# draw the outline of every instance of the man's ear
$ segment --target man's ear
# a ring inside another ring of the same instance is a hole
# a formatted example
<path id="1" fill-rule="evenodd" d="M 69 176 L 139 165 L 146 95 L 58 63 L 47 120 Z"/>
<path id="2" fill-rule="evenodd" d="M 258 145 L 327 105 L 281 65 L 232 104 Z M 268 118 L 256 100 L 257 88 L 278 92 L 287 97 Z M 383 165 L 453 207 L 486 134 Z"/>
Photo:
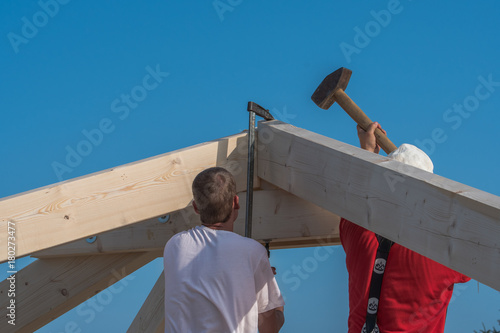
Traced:
<path id="1" fill-rule="evenodd" d="M 239 210 L 240 208 L 239 202 L 239 198 L 236 194 L 233 199 L 233 207 L 235 210 Z"/>
<path id="2" fill-rule="evenodd" d="M 199 215 L 200 213 L 196 204 L 194 200 L 192 202 L 193 209 L 194 208 L 195 213 Z"/>

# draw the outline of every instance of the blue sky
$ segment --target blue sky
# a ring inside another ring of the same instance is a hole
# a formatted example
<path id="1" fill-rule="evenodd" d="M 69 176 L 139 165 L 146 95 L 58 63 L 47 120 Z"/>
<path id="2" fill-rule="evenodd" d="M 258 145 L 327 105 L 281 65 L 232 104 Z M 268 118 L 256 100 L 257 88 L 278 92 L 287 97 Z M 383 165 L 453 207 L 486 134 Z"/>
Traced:
<path id="1" fill-rule="evenodd" d="M 42 0 L 36 1 L 1 1 L 0 6 L 0 113 L 1 198 L 7 196 L 236 133 L 247 128 L 246 102 L 252 100 L 269 109 L 278 119 L 353 145 L 358 144 L 353 121 L 336 105 L 325 111 L 315 106 L 309 97 L 325 76 L 342 65 L 354 71 L 346 93 L 374 120 L 379 121 L 395 144 L 412 143 L 427 151 L 435 164 L 435 173 L 500 196 L 498 129 L 500 121 L 500 38 L 500 4 L 496 1 L 355 1 L 290 1 L 230 0 L 185 2 L 177 1 L 98 1 Z M 286 323 L 282 332 L 343 332 L 347 326 L 347 281 L 343 249 L 333 246 L 326 261 L 317 261 L 314 248 L 273 251 L 271 261 L 278 270 L 278 280 L 286 297 Z M 39 332 L 121 332 L 127 328 L 163 267 L 160 260 L 132 274 L 117 294 L 99 299 L 94 309 L 87 303 L 43 328 Z M 500 294 L 488 287 L 472 281 L 457 288 L 449 311 L 446 332 L 472 332 L 484 323 L 491 328 L 500 317 Z M 305 264 L 311 272 L 297 284 L 282 278 L 293 276 L 294 268 Z M 89 145 L 83 143 L 97 128 L 102 134 Z"/>

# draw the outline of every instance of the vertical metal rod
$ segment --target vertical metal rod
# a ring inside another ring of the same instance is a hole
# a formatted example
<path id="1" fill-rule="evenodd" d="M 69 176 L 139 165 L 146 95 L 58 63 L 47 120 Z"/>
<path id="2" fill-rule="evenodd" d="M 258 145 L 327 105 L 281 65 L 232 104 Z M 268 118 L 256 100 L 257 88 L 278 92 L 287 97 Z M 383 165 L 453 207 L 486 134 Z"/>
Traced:
<path id="1" fill-rule="evenodd" d="M 249 113 L 249 123 L 248 146 L 248 153 L 247 176 L 247 185 L 246 208 L 245 231 L 245 237 L 251 238 L 252 232 L 252 219 L 253 197 L 253 189 L 254 167 L 254 158 L 255 136 L 255 120 L 256 116 L 255 112 L 251 111 Z"/>

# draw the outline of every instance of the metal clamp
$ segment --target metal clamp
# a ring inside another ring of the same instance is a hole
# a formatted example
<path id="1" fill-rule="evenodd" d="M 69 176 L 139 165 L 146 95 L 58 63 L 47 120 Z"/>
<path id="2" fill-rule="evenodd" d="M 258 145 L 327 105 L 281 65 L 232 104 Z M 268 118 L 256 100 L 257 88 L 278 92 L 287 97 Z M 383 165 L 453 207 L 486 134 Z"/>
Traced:
<path id="1" fill-rule="evenodd" d="M 255 118 L 257 114 L 262 117 L 266 120 L 274 120 L 274 118 L 269 112 L 269 110 L 265 109 L 256 103 L 250 101 L 248 102 L 247 111 L 249 111 L 249 125 L 248 148 L 247 182 L 246 212 L 245 227 L 245 237 L 251 238 L 252 230 L 252 223 L 253 195 L 254 162 L 255 150 Z"/>

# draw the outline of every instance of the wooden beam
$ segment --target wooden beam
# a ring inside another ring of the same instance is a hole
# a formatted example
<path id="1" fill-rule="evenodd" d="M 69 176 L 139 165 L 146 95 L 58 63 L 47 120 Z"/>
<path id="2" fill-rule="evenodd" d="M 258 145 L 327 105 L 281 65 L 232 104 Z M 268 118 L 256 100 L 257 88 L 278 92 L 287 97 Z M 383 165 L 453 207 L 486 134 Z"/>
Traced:
<path id="1" fill-rule="evenodd" d="M 7 249 L 8 239 L 8 225 L 14 227 L 17 258 L 41 250 L 98 234 L 184 208 L 189 205 L 192 198 L 191 185 L 194 178 L 200 171 L 213 166 L 224 166 L 235 175 L 238 190 L 244 190 L 246 186 L 247 133 L 242 133 L 231 136 L 111 169 L 6 198 L 0 200 L 0 248 Z M 7 260 L 7 251 L 0 251 L 0 263 Z"/>
<path id="2" fill-rule="evenodd" d="M 148 333 L 163 332 L 164 330 L 165 306 L 164 308 L 165 284 L 164 272 L 162 272 L 143 305 L 139 311 L 131 325 L 127 331 L 129 333 L 143 332 Z"/>
<path id="3" fill-rule="evenodd" d="M 48 258 L 81 255 L 124 253 L 128 252 L 161 251 L 170 237 L 179 232 L 193 227 L 200 224 L 199 216 L 194 212 L 192 205 L 186 208 L 166 215 L 162 217 L 149 219 L 133 225 L 113 230 L 97 235 L 91 244 L 86 239 L 74 241 L 70 243 L 61 245 L 32 254 L 33 257 L 40 258 Z"/>
<path id="4" fill-rule="evenodd" d="M 284 240 L 278 239 L 273 239 L 269 244 L 271 250 L 286 249 L 312 247 L 328 246 L 339 245 L 341 244 L 340 239 L 338 235 L 331 234 L 326 236 L 305 237 L 294 239 L 288 239 Z M 261 240 L 259 241 L 265 246 L 265 241 Z M 338 226 L 338 222 L 336 225 Z"/>
<path id="5" fill-rule="evenodd" d="M 253 237 L 258 240 L 273 239 L 271 249 L 339 244 L 338 231 L 339 217 L 326 210 L 279 189 L 272 190 L 254 190 Z M 35 253 L 34 257 L 41 258 L 108 253 L 115 253 L 137 251 L 161 251 L 170 237 L 179 232 L 200 225 L 199 217 L 190 206 L 188 208 L 169 214 L 168 221 L 162 224 L 158 218 L 151 219 L 134 225 L 111 231 L 98 235 L 94 243 L 89 244 L 86 240 L 80 240 Z M 245 205 L 241 205 L 239 216 L 235 224 L 235 232 L 244 235 Z M 239 194 L 242 204 L 246 199 L 246 192 Z"/>
<path id="6" fill-rule="evenodd" d="M 84 256 L 68 258 L 39 260 L 32 263 L 20 271 L 15 276 L 15 296 L 7 297 L 10 286 L 10 280 L 5 280 L 0 283 L 0 317 L 5 319 L 0 322 L 0 332 L 11 332 L 13 327 L 5 320 L 11 299 L 15 299 L 15 326 L 16 332 L 33 332 L 101 291 L 105 289 L 162 254 L 158 252 L 123 254 L 96 256 Z M 124 286 L 114 287 L 117 291 Z"/>
<path id="7" fill-rule="evenodd" d="M 300 247 L 307 246 L 313 246 L 332 245 L 339 237 L 339 227 L 340 217 L 307 201 L 290 194 L 280 189 L 275 190 L 270 190 L 254 191 L 254 208 L 252 226 L 252 237 L 257 240 L 261 241 L 266 240 L 272 240 L 271 245 L 273 249 L 289 248 L 292 243 L 301 244 Z M 241 206 L 238 218 L 235 223 L 234 231 L 240 235 L 244 235 L 245 214 L 245 207 Z M 240 194 L 240 201 L 245 203 L 246 197 L 246 192 Z"/>
<path id="8" fill-rule="evenodd" d="M 373 231 L 423 255 L 471 277 L 495 289 L 500 290 L 500 203 L 500 197 L 481 191 L 434 174 L 423 171 L 309 131 L 276 121 L 259 123 L 258 131 L 268 139 L 258 156 L 258 176 L 283 189 Z"/>

